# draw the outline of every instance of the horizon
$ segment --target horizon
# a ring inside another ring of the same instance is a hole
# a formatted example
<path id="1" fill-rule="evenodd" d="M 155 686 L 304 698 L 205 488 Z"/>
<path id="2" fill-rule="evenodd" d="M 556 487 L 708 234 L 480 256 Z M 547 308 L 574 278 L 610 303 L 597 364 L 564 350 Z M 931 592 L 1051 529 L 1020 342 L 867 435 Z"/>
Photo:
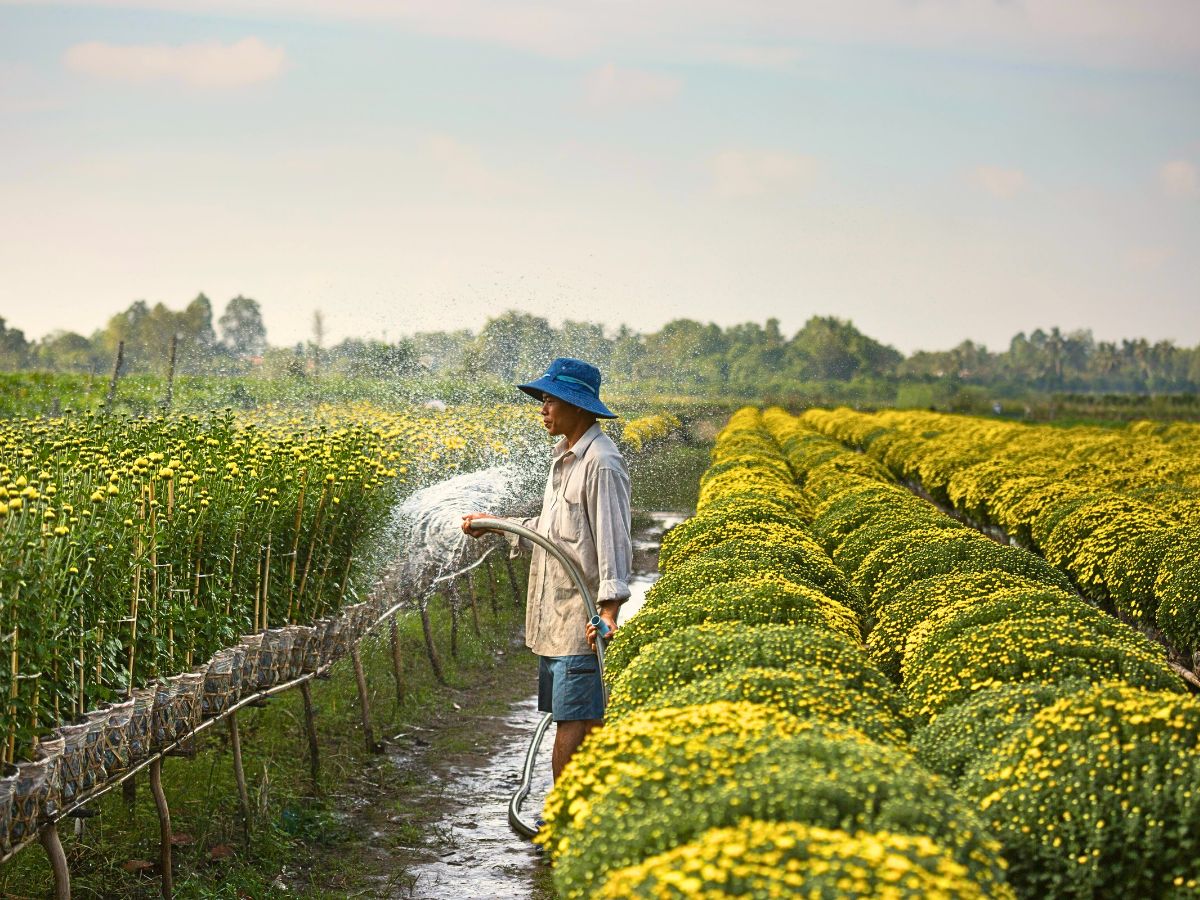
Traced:
<path id="1" fill-rule="evenodd" d="M 678 317 L 728 325 L 775 318 L 792 334 L 812 315 L 835 315 L 907 354 L 972 341 L 995 349 L 1039 321 L 1113 342 L 1132 336 L 1200 345 L 1200 123 L 1200 6 L 1187 0 L 1033 0 L 942 5 L 873 0 L 857 4 L 657 0 L 637 5 L 529 0 L 382 3 L 377 0 L 76 0 L 0 0 L 0 210 L 0 314 L 35 339 L 59 328 L 89 333 L 134 301 L 183 305 L 203 286 L 218 308 L 238 292 L 259 301 L 269 333 L 283 346 L 307 339 L 314 310 L 323 310 L 329 341 L 476 326 L 504 309 L 651 331 Z"/>

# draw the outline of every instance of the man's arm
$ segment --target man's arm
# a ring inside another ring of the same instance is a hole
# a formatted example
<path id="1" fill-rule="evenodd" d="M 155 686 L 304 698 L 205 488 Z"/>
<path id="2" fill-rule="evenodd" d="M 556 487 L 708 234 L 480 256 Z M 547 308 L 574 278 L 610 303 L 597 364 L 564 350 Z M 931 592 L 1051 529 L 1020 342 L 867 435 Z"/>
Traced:
<path id="1" fill-rule="evenodd" d="M 599 578 L 597 605 L 602 613 L 609 612 L 614 622 L 618 608 L 630 595 L 629 580 L 632 568 L 632 543 L 630 531 L 630 482 L 627 472 L 622 468 L 604 466 L 594 471 L 588 483 L 586 500 L 597 554 Z"/>

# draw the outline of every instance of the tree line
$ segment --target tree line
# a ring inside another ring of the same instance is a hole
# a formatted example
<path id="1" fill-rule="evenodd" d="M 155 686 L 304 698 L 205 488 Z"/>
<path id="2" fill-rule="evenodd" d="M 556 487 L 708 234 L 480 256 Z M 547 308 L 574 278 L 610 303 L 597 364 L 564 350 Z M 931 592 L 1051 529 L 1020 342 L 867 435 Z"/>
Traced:
<path id="1" fill-rule="evenodd" d="M 270 347 L 259 303 L 240 295 L 229 300 L 215 320 L 212 302 L 202 293 L 179 311 L 138 300 L 90 336 L 63 331 L 32 342 L 0 317 L 0 369 L 97 373 L 111 368 L 118 344 L 123 342 L 127 372 L 165 373 L 171 337 L 177 340 L 177 371 L 182 374 L 248 374 L 300 377 L 333 374 L 351 377 L 488 376 L 509 383 L 537 375 L 553 355 L 574 355 L 594 361 L 616 387 L 670 394 L 730 394 L 749 397 L 795 397 L 799 386 L 837 400 L 907 394 L 908 406 L 945 398 L 947 392 L 975 386 L 1001 398 L 1031 391 L 1090 393 L 1192 393 L 1200 389 L 1200 348 L 1135 339 L 1117 342 L 1095 341 L 1090 331 L 1036 330 L 1014 336 L 1005 349 L 994 351 L 968 340 L 946 351 L 918 351 L 908 356 L 858 330 L 851 322 L 830 316 L 813 316 L 792 336 L 782 333 L 778 319 L 723 327 L 688 319 L 674 320 L 653 333 L 569 319 L 556 327 L 543 317 L 513 310 L 489 319 L 478 332 L 469 330 L 421 332 L 391 342 L 349 338 L 326 348 L 322 314 L 315 313 L 311 340 L 287 347 Z"/>

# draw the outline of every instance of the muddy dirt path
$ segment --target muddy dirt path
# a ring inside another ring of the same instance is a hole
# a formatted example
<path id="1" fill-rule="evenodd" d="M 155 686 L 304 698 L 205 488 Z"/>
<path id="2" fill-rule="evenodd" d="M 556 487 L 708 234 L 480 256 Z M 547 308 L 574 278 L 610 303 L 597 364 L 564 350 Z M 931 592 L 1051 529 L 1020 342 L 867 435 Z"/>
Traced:
<path id="1" fill-rule="evenodd" d="M 429 900 L 456 898 L 547 900 L 554 897 L 548 870 L 536 849 L 509 829 L 506 806 L 517 784 L 531 735 L 541 716 L 536 707 L 536 660 L 518 639 L 496 660 L 496 665 L 469 688 L 454 692 L 426 725 L 387 737 L 387 753 L 342 794 L 339 804 L 342 823 L 360 838 L 349 853 L 341 852 L 337 859 L 314 860 L 305 889 L 315 894 Z M 657 576 L 657 552 L 663 531 L 684 517 L 669 513 L 644 513 L 635 517 L 633 597 L 622 608 L 622 620 L 635 613 Z M 544 742 L 525 814 L 533 819 L 549 790 L 551 730 Z"/>

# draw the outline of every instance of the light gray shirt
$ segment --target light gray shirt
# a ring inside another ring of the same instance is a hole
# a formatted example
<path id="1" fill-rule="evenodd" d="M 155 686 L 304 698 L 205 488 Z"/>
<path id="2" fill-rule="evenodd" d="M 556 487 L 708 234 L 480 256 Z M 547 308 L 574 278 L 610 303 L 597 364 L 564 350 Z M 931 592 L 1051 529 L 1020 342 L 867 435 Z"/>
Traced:
<path id="1" fill-rule="evenodd" d="M 630 480 L 623 457 L 614 442 L 594 423 L 569 450 L 565 438 L 555 445 L 540 514 L 521 523 L 557 543 L 576 564 L 596 601 L 613 600 L 624 602 L 630 595 L 632 552 L 630 516 Z M 540 656 L 564 656 L 592 653 L 586 638 L 587 615 L 584 601 L 564 566 L 536 545 L 532 547 L 526 621 L 526 644 Z M 517 546 L 522 550 L 530 544 L 521 541 Z"/>

